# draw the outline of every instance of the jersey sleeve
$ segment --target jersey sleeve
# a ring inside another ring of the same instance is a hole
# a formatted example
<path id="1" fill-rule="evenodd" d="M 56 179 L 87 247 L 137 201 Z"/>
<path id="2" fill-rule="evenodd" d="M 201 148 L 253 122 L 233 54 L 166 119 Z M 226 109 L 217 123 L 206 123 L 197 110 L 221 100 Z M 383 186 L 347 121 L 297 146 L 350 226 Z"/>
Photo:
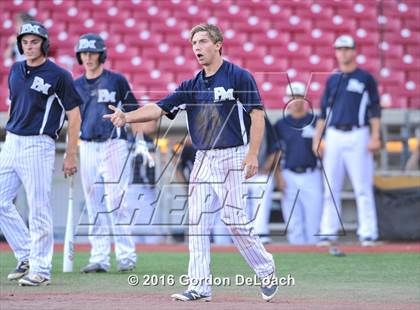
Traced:
<path id="1" fill-rule="evenodd" d="M 188 103 L 188 98 L 187 94 L 186 94 L 188 90 L 187 86 L 187 82 L 183 82 L 175 91 L 156 103 L 161 109 L 167 113 L 166 115 L 170 120 L 174 119 L 177 114 L 179 110 L 185 110 Z"/>
<path id="2" fill-rule="evenodd" d="M 254 109 L 263 109 L 263 106 L 261 102 L 261 98 L 259 92 L 256 82 L 253 76 L 248 72 L 244 70 L 241 75 L 239 81 L 239 85 L 236 86 L 237 97 L 243 106 L 243 107 L 248 114 Z"/>
<path id="3" fill-rule="evenodd" d="M 62 77 L 59 81 L 57 85 L 56 93 L 60 100 L 65 110 L 68 111 L 80 105 L 82 101 L 76 89 L 74 81 L 69 72 L 65 71 Z"/>
<path id="4" fill-rule="evenodd" d="M 369 75 L 369 77 L 367 85 L 367 89 L 369 96 L 369 110 L 368 114 L 369 118 L 380 117 L 381 115 L 381 109 L 379 96 L 377 84 L 373 76 Z"/>
<path id="5" fill-rule="evenodd" d="M 120 76 L 119 80 L 118 81 L 118 91 L 119 93 L 122 106 L 121 107 L 123 111 L 128 112 L 133 111 L 139 108 L 138 102 L 127 80 L 124 76 Z"/>
<path id="6" fill-rule="evenodd" d="M 322 97 L 321 96 L 320 113 L 319 118 L 325 120 L 327 116 L 327 110 L 329 102 L 330 95 L 329 80 L 328 80 L 325 87 Z"/>
<path id="7" fill-rule="evenodd" d="M 283 152 L 283 140 L 282 127 L 281 120 L 278 120 L 274 126 L 273 129 L 273 148 L 275 151 L 282 150 Z"/>
<path id="8" fill-rule="evenodd" d="M 266 137 L 265 137 L 267 140 L 267 154 L 271 154 L 279 150 L 280 149 L 280 145 L 276 142 L 278 142 L 277 135 L 275 131 L 275 127 L 269 122 L 267 118 L 266 117 L 265 123 Z"/>

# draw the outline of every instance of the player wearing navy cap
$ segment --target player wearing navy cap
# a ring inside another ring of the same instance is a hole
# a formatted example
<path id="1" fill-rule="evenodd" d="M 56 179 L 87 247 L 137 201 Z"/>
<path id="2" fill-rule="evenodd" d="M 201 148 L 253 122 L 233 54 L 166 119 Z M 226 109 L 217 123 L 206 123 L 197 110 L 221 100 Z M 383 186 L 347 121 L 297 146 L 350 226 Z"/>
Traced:
<path id="1" fill-rule="evenodd" d="M 51 266 L 53 251 L 53 236 L 52 209 L 50 203 L 51 186 L 55 156 L 55 141 L 67 116 L 68 122 L 67 136 L 68 140 L 63 169 L 65 177 L 73 175 L 77 170 L 77 140 L 80 127 L 80 98 L 76 90 L 70 73 L 56 65 L 47 58 L 49 44 L 48 33 L 45 27 L 38 22 L 30 21 L 22 25 L 17 40 L 19 52 L 25 55 L 26 61 L 16 62 L 11 68 L 8 79 L 10 98 L 10 117 L 6 126 L 7 133 L 5 143 L 0 155 L 0 226 L 19 263 L 16 269 L 8 275 L 9 280 L 19 280 L 19 285 L 26 286 L 49 285 L 51 276 Z M 29 209 L 29 231 L 12 202 L 21 184 L 25 187 Z"/>
<path id="2" fill-rule="evenodd" d="M 312 140 L 315 130 L 315 125 L 316 121 L 315 116 L 307 111 L 304 98 L 306 93 L 306 88 L 304 84 L 300 82 L 291 82 L 286 89 L 286 93 L 288 100 L 287 108 L 291 113 L 276 123 L 275 128 L 283 154 L 283 168 L 281 174 L 278 173 L 278 182 L 283 192 L 282 207 L 283 217 L 287 225 L 287 233 L 288 241 L 293 244 L 315 244 L 318 240 L 319 228 L 322 210 L 322 180 L 320 171 L 317 164 L 317 159 L 315 155 L 312 151 Z"/>
<path id="3" fill-rule="evenodd" d="M 321 113 L 313 143 L 314 151 L 318 152 L 318 148 L 325 125 L 327 127 L 325 137 L 325 151 L 323 157 L 323 165 L 325 170 L 326 184 L 324 194 L 324 205 L 320 231 L 323 240 L 322 244 L 326 244 L 337 239 L 337 234 L 340 228 L 341 194 L 345 170 L 347 171 L 355 193 L 358 216 L 358 228 L 357 233 L 362 245 L 372 245 L 378 237 L 377 218 L 373 190 L 373 157 L 372 153 L 380 149 L 380 118 L 381 112 L 377 85 L 372 75 L 366 71 L 358 68 L 355 59 L 357 54 L 354 39 L 350 36 L 344 35 L 337 38 L 334 44 L 335 52 L 340 70 L 328 79 L 321 103 Z"/>
<path id="4" fill-rule="evenodd" d="M 190 282 L 187 292 L 172 295 L 173 299 L 185 301 L 202 300 L 209 301 L 211 297 L 210 252 L 210 232 L 214 217 L 215 211 L 222 209 L 222 216 L 238 249 L 259 278 L 263 279 L 261 291 L 264 300 L 271 300 L 277 291 L 278 287 L 273 256 L 266 251 L 259 238 L 255 235 L 245 212 L 245 198 L 246 189 L 245 178 L 249 178 L 257 172 L 259 148 L 264 131 L 264 113 L 256 83 L 251 74 L 243 69 L 223 59 L 221 53 L 223 35 L 216 26 L 203 24 L 194 27 L 190 34 L 190 40 L 195 56 L 203 68 L 193 79 L 183 82 L 176 91 L 157 103 L 147 105 L 136 111 L 124 113 L 119 109 L 112 107 L 115 112 L 104 117 L 111 119 L 115 126 L 120 127 L 132 122 L 142 122 L 158 118 L 165 115 L 172 120 L 180 110 L 186 110 L 189 130 L 193 145 L 197 150 L 193 170 L 191 174 L 189 188 L 189 239 L 190 259 L 188 271 Z"/>
<path id="5" fill-rule="evenodd" d="M 84 67 L 85 73 L 75 81 L 76 87 L 82 99 L 81 110 L 82 120 L 80 138 L 81 175 L 89 221 L 89 240 L 91 244 L 90 262 L 80 270 L 85 273 L 96 272 L 107 272 L 110 267 L 111 236 L 114 240 L 118 271 L 126 271 L 133 270 L 136 265 L 135 243 L 129 227 L 132 211 L 127 204 L 124 194 L 127 189 L 131 167 L 128 153 L 127 135 L 124 128 L 115 129 L 110 123 L 104 120 L 102 116 L 110 112 L 108 105 L 117 106 L 127 111 L 138 108 L 137 102 L 126 79 L 121 75 L 102 68 L 106 58 L 106 44 L 98 34 L 85 34 L 80 37 L 76 47 L 76 57 L 79 63 Z"/>

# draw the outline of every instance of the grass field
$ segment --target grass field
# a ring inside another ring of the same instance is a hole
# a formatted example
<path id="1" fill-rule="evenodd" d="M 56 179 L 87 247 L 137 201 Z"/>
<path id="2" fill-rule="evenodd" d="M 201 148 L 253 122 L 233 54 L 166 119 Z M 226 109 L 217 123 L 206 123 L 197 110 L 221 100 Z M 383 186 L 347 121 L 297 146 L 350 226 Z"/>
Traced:
<path id="1" fill-rule="evenodd" d="M 276 299 L 280 302 L 275 309 L 279 309 L 283 306 L 302 305 L 302 309 L 334 309 L 338 305 L 344 309 L 346 305 L 355 309 L 420 309 L 420 253 L 350 253 L 346 257 L 338 258 L 322 253 L 285 253 L 275 255 L 279 276 L 291 275 L 295 281 L 295 285 L 281 287 Z M 76 296 L 75 298 L 82 299 L 86 296 L 95 296 L 101 300 L 105 300 L 101 309 L 118 309 L 114 304 L 105 302 L 107 297 L 120 296 L 128 296 L 137 300 L 140 305 L 143 297 L 159 295 L 162 300 L 170 301 L 169 295 L 174 292 L 182 291 L 186 288 L 179 284 L 178 278 L 187 272 L 188 253 L 165 253 L 159 252 L 139 254 L 137 270 L 132 273 L 139 277 L 140 285 L 131 287 L 127 282 L 128 275 L 115 272 L 115 260 L 111 272 L 104 274 L 90 274 L 86 275 L 75 272 L 65 274 L 61 272 L 62 253 L 54 254 L 52 285 L 48 287 L 24 288 L 17 286 L 16 282 L 11 282 L 6 279 L 8 272 L 14 268 L 15 260 L 11 252 L 1 252 L 0 257 L 0 273 L 1 309 L 11 309 L 21 303 L 25 305 L 25 296 L 43 300 L 49 296 Z M 231 277 L 233 285 L 213 288 L 213 300 L 224 299 L 234 296 L 239 300 L 255 302 L 260 300 L 258 286 L 236 286 L 234 278 L 238 274 L 250 277 L 254 275 L 238 253 L 213 253 L 212 258 L 213 277 Z M 142 286 L 146 275 L 174 275 L 175 285 Z M 84 252 L 75 255 L 75 270 L 77 271 L 88 261 L 88 253 Z M 267 309 L 268 304 L 260 302 L 256 308 L 261 307 Z M 183 303 L 172 303 L 171 309 L 175 309 L 179 306 Z M 49 309 L 44 301 L 43 309 Z M 85 306 L 90 303 L 87 297 Z M 89 306 L 85 308 L 95 309 Z"/>

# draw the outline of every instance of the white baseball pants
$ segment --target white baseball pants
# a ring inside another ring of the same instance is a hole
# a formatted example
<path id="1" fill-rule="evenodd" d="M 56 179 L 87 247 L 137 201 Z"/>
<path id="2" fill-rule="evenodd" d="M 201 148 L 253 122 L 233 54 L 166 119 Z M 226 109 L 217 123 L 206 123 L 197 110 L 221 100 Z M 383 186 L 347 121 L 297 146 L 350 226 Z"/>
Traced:
<path id="1" fill-rule="evenodd" d="M 322 177 L 319 169 L 299 174 L 285 168 L 282 172 L 286 185 L 283 191 L 282 208 L 283 216 L 285 222 L 288 226 L 286 231 L 288 240 L 291 244 L 313 244 L 317 243 L 322 212 Z"/>
<path id="2" fill-rule="evenodd" d="M 248 149 L 248 146 L 237 147 L 218 150 L 197 151 L 193 170 L 190 177 L 189 194 L 189 242 L 190 258 L 188 272 L 190 282 L 189 289 L 205 295 L 211 295 L 211 286 L 209 282 L 210 274 L 210 234 L 216 212 L 221 209 L 222 219 L 227 226 L 235 245 L 249 265 L 255 272 L 258 277 L 262 278 L 274 272 L 275 266 L 272 255 L 266 251 L 259 238 L 255 233 L 246 213 L 246 188 L 244 173 L 240 168 Z M 217 206 L 216 210 L 211 210 L 211 206 Z M 214 204 L 215 199 L 218 203 Z"/>
<path id="3" fill-rule="evenodd" d="M 370 136 L 368 127 L 364 127 L 348 131 L 341 131 L 331 127 L 327 129 L 325 139 L 326 147 L 323 162 L 325 172 L 326 180 L 324 180 L 324 205 L 321 226 L 321 235 L 333 240 L 337 239 L 337 234 L 341 227 L 340 221 L 341 207 L 341 194 L 345 171 L 347 171 L 355 193 L 358 216 L 358 226 L 357 233 L 360 239 L 370 238 L 374 240 L 378 239 L 378 232 L 375 202 L 373 192 L 373 157 L 367 148 Z"/>
<path id="4" fill-rule="evenodd" d="M 116 257 L 118 261 L 125 261 L 136 262 L 135 241 L 131 234 L 131 223 L 133 214 L 132 209 L 127 205 L 125 196 L 129 180 L 129 174 L 131 170 L 131 162 L 128 158 L 128 150 L 127 141 L 120 139 L 113 139 L 105 142 L 93 142 L 81 141 L 80 147 L 81 173 L 82 183 L 85 196 L 89 222 L 89 238 L 91 245 L 90 263 L 98 263 L 108 269 L 110 265 L 111 236 L 114 240 Z"/>
<path id="5" fill-rule="evenodd" d="M 55 156 L 55 141 L 50 137 L 45 135 L 29 136 L 19 136 L 8 132 L 5 143 L 0 154 L 0 227 L 13 251 L 17 260 L 22 261 L 29 260 L 30 268 L 30 274 L 39 274 L 50 279 L 51 265 L 53 250 L 53 234 L 52 211 L 50 200 L 51 187 Z M 19 188 L 23 184 L 26 192 L 29 209 L 29 231 L 13 203 Z"/>

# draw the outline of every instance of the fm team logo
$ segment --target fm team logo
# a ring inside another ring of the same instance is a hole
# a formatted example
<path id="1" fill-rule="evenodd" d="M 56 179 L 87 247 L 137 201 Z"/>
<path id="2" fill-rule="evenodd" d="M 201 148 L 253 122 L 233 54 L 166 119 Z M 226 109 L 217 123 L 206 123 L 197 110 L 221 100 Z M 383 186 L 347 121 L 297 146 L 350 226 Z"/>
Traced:
<path id="1" fill-rule="evenodd" d="M 360 82 L 356 79 L 350 79 L 347 86 L 347 91 L 356 92 L 362 94 L 365 88 L 365 84 L 361 82 Z"/>
<path id="2" fill-rule="evenodd" d="M 87 49 L 91 48 L 92 49 L 96 49 L 96 40 L 81 39 L 79 42 L 79 49 Z"/>
<path id="3" fill-rule="evenodd" d="M 214 102 L 216 102 L 228 100 L 234 100 L 234 97 L 233 92 L 234 92 L 233 88 L 231 88 L 226 91 L 224 87 L 217 87 L 215 88 L 214 89 Z"/>
<path id="4" fill-rule="evenodd" d="M 48 95 L 49 88 L 51 87 L 51 84 L 47 83 L 45 83 L 43 79 L 37 76 L 35 76 L 34 80 L 30 88 L 38 92 L 40 92 L 46 95 Z"/>
<path id="5" fill-rule="evenodd" d="M 39 27 L 41 26 L 37 25 L 25 24 L 22 26 L 21 33 L 33 33 L 40 34 Z"/>
<path id="6" fill-rule="evenodd" d="M 99 89 L 98 92 L 98 98 L 97 102 L 116 102 L 116 91 L 109 92 L 107 89 Z"/>

